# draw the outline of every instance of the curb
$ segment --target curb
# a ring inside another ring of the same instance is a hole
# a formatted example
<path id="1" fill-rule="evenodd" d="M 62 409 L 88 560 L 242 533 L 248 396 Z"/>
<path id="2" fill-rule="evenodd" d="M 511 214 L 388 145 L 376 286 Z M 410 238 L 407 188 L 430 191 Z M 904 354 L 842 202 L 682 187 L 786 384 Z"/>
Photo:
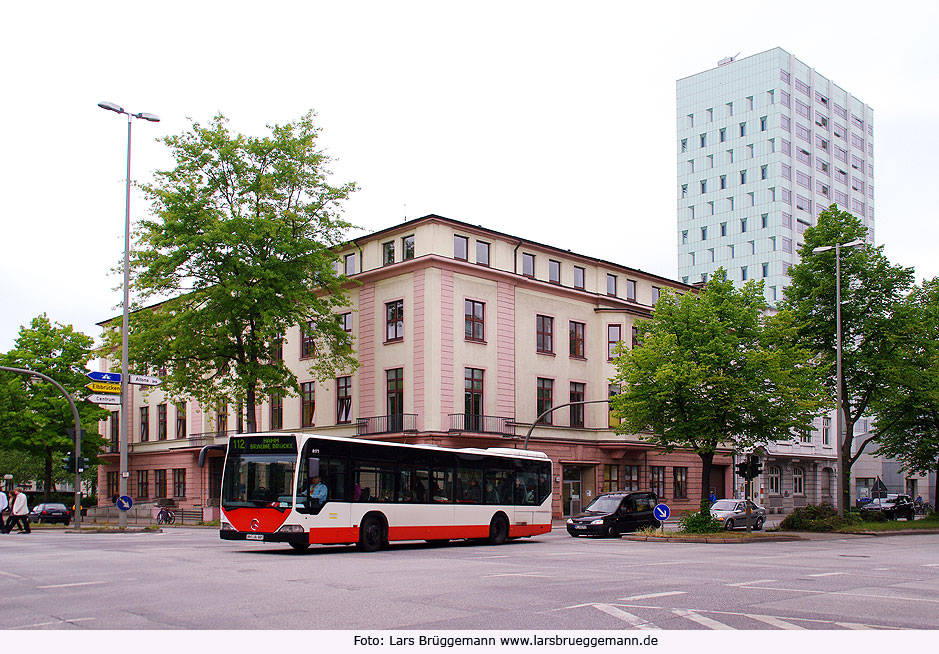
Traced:
<path id="1" fill-rule="evenodd" d="M 101 527 L 93 528 L 71 529 L 66 529 L 64 533 L 75 534 L 125 534 L 129 533 L 133 534 L 148 533 L 163 533 L 162 529 L 153 530 L 144 528 L 132 527 L 121 529 L 117 527 L 113 528 Z"/>
<path id="2" fill-rule="evenodd" d="M 767 542 L 781 542 L 805 540 L 799 536 L 791 535 L 774 535 L 760 536 L 753 538 L 741 538 L 709 537 L 701 538 L 646 536 L 627 535 L 623 537 L 628 540 L 638 541 L 661 542 L 696 543 L 719 544 L 733 544 Z"/>

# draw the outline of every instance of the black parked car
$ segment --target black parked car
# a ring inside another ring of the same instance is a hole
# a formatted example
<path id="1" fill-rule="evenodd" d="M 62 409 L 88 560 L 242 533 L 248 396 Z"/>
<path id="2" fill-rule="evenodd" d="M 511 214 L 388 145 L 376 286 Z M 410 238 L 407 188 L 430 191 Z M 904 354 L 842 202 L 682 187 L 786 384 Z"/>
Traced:
<path id="1" fill-rule="evenodd" d="M 61 523 L 67 526 L 71 519 L 71 513 L 64 504 L 58 503 L 40 503 L 33 508 L 28 515 L 29 522 L 50 523 Z"/>
<path id="2" fill-rule="evenodd" d="M 581 513 L 571 517 L 567 522 L 567 532 L 574 537 L 585 535 L 616 537 L 623 533 L 650 526 L 657 527 L 661 524 L 653 515 L 653 510 L 658 500 L 653 492 L 613 492 L 597 496 Z"/>
<path id="3" fill-rule="evenodd" d="M 862 512 L 881 512 L 886 516 L 888 520 L 895 520 L 899 518 L 904 518 L 908 520 L 914 520 L 915 507 L 911 497 L 907 495 L 901 495 L 889 494 L 886 498 L 873 500 L 863 506 Z"/>

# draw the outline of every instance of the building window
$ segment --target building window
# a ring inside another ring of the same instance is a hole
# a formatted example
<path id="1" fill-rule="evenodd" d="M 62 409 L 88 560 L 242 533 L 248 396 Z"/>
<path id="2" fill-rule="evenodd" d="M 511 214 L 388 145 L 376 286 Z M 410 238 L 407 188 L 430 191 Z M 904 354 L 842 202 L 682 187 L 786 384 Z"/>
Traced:
<path id="1" fill-rule="evenodd" d="M 636 282 L 633 280 L 626 280 L 626 299 L 635 302 L 636 300 Z"/>
<path id="2" fill-rule="evenodd" d="M 826 417 L 827 418 L 823 418 L 823 426 L 822 430 L 823 440 L 823 445 L 830 445 L 831 419 Z"/>
<path id="3" fill-rule="evenodd" d="M 158 405 L 158 440 L 167 440 L 167 403 L 162 403 Z"/>
<path id="4" fill-rule="evenodd" d="M 174 491 L 173 496 L 176 498 L 186 498 L 186 469 L 182 468 L 173 469 L 173 487 Z"/>
<path id="5" fill-rule="evenodd" d="M 283 397 L 278 393 L 272 393 L 269 398 L 269 407 L 270 429 L 275 430 L 283 428 Z"/>
<path id="6" fill-rule="evenodd" d="M 793 468 L 793 495 L 805 495 L 804 478 L 804 469 L 798 466 Z"/>
<path id="7" fill-rule="evenodd" d="M 761 227 L 764 228 L 768 227 L 768 214 L 762 214 L 761 217 Z"/>
<path id="8" fill-rule="evenodd" d="M 560 284 L 560 262 L 555 260 L 549 260 L 548 265 L 549 279 L 549 283 Z"/>
<path id="9" fill-rule="evenodd" d="M 541 315 L 536 315 L 536 351 L 540 353 L 545 353 L 549 354 L 553 353 L 553 318 Z"/>
<path id="10" fill-rule="evenodd" d="M 680 146 L 681 144 L 681 152 L 686 152 L 687 150 L 687 138 L 683 138 L 685 139 L 681 139 Z"/>
<path id="11" fill-rule="evenodd" d="M 228 430 L 228 407 L 227 403 L 222 403 L 216 409 L 216 434 L 222 436 L 226 435 Z"/>
<path id="12" fill-rule="evenodd" d="M 570 387 L 570 402 L 572 403 L 570 407 L 570 427 L 585 427 L 585 413 L 583 404 L 572 404 L 585 401 L 585 383 L 571 382 Z"/>
<path id="13" fill-rule="evenodd" d="M 149 440 L 149 406 L 145 406 L 140 408 L 139 414 L 140 422 L 140 441 L 145 442 Z"/>
<path id="14" fill-rule="evenodd" d="M 767 262 L 763 262 L 762 265 L 762 277 L 766 279 L 769 275 L 769 263 Z"/>
<path id="15" fill-rule="evenodd" d="M 414 242 L 414 235 L 410 235 L 402 238 L 402 260 L 408 260 L 414 258 L 415 254 L 414 249 L 415 240 Z"/>
<path id="16" fill-rule="evenodd" d="M 706 134 L 700 134 L 700 147 L 706 147 Z"/>
<path id="17" fill-rule="evenodd" d="M 176 438 L 179 439 L 186 438 L 187 433 L 186 424 L 186 403 L 176 403 Z"/>
<path id="18" fill-rule="evenodd" d="M 660 288 L 653 286 L 652 289 L 652 305 L 655 306 L 659 300 L 660 294 Z"/>
<path id="19" fill-rule="evenodd" d="M 608 423 L 611 428 L 615 427 L 621 424 L 621 419 L 614 416 L 612 404 L 608 404 Z M 612 399 L 616 395 L 621 394 L 621 388 L 619 384 L 608 384 L 608 399 Z"/>
<path id="20" fill-rule="evenodd" d="M 465 300 L 465 340 L 481 342 L 485 340 L 484 322 L 485 314 L 485 303 L 472 300 Z"/>
<path id="21" fill-rule="evenodd" d="M 315 343 L 312 334 L 314 330 L 314 326 L 313 321 L 309 321 L 306 326 L 300 326 L 300 358 L 305 359 L 313 357 L 315 352 Z"/>
<path id="22" fill-rule="evenodd" d="M 741 269 L 741 281 L 746 281 L 748 278 L 748 270 L 747 266 L 742 266 Z"/>
<path id="23" fill-rule="evenodd" d="M 466 415 L 465 419 L 468 423 L 463 426 L 472 431 L 481 431 L 482 429 L 479 418 L 484 415 L 484 407 L 483 403 L 484 393 L 484 373 L 483 369 L 468 368 L 464 368 L 464 411 Z M 476 418 L 471 420 L 471 416 Z"/>
<path id="24" fill-rule="evenodd" d="M 727 235 L 727 223 L 726 222 L 720 224 L 720 236 L 723 236 L 722 237 Z"/>
<path id="25" fill-rule="evenodd" d="M 571 358 L 577 358 L 581 359 L 585 358 L 585 334 L 586 324 L 580 322 L 570 321 L 569 326 L 570 330 L 569 349 Z"/>
<path id="26" fill-rule="evenodd" d="M 768 484 L 768 494 L 779 495 L 780 493 L 780 486 L 781 472 L 779 466 L 772 465 L 768 467 L 768 474 L 767 478 Z"/>
<path id="27" fill-rule="evenodd" d="M 534 277 L 535 261 L 535 255 L 527 253 L 522 253 L 522 275 L 529 277 Z"/>
<path id="28" fill-rule="evenodd" d="M 665 499 L 665 466 L 650 466 L 650 488 L 656 495 L 659 500 Z"/>
<path id="29" fill-rule="evenodd" d="M 341 329 L 345 332 L 351 334 L 353 330 L 352 315 L 351 311 L 345 313 L 339 314 L 338 318 Z"/>
<path id="30" fill-rule="evenodd" d="M 143 499 L 149 499 L 149 470 L 137 470 L 137 484 L 136 495 L 138 500 Z"/>
<path id="31" fill-rule="evenodd" d="M 673 498 L 687 498 L 687 487 L 688 467 L 673 467 Z"/>
<path id="32" fill-rule="evenodd" d="M 352 376 L 337 377 L 337 424 L 345 424 L 351 422 L 352 388 Z"/>
<path id="33" fill-rule="evenodd" d="M 550 410 L 553 406 L 553 379 L 537 378 L 537 394 L 536 407 L 537 415 L 540 416 L 546 411 Z M 545 424 L 549 425 L 553 424 L 552 413 L 548 413 L 541 420 L 539 424 Z"/>
<path id="34" fill-rule="evenodd" d="M 355 274 L 355 269 L 356 265 L 355 260 L 355 253 L 351 253 L 344 256 L 344 272 L 346 276 L 351 276 Z"/>
<path id="35" fill-rule="evenodd" d="M 584 290 L 585 286 L 585 271 L 584 267 L 574 266 L 574 274 L 573 285 L 575 289 Z"/>
<path id="36" fill-rule="evenodd" d="M 741 185 L 746 184 L 747 176 L 747 172 L 746 170 L 742 170 L 741 172 L 740 170 L 740 183 Z"/>
<path id="37" fill-rule="evenodd" d="M 168 497 L 167 490 L 167 478 L 165 469 L 154 470 L 155 482 L 154 489 L 156 498 L 164 498 Z"/>
<path id="38" fill-rule="evenodd" d="M 305 382 L 301 384 L 301 427 L 310 427 L 314 425 L 315 402 L 315 382 Z"/>
<path id="39" fill-rule="evenodd" d="M 404 335 L 404 323 L 403 300 L 396 300 L 386 304 L 386 342 L 399 341 L 403 339 Z"/>
<path id="40" fill-rule="evenodd" d="M 720 183 L 720 189 L 726 189 L 726 175 L 722 175 L 719 177 Z M 702 192 L 704 192 L 703 189 Z"/>
<path id="41" fill-rule="evenodd" d="M 107 473 L 107 478 L 108 496 L 112 498 L 117 498 L 119 491 L 119 482 L 118 471 L 111 471 Z"/>
<path id="42" fill-rule="evenodd" d="M 701 228 L 701 240 L 703 241 L 707 239 L 707 227 L 705 226 Z"/>
<path id="43" fill-rule="evenodd" d="M 390 241 L 382 244 L 382 258 L 383 266 L 393 264 L 395 261 L 395 245 L 394 241 Z"/>
<path id="44" fill-rule="evenodd" d="M 454 235 L 454 258 L 459 260 L 468 261 L 468 238 L 464 236 Z"/>
<path id="45" fill-rule="evenodd" d="M 490 244 L 488 243 L 476 240 L 476 263 L 479 265 L 486 266 L 490 266 Z"/>
<path id="46" fill-rule="evenodd" d="M 740 221 L 740 225 L 741 229 L 740 228 L 741 233 L 745 233 L 747 230 L 747 219 L 743 217 Z"/>
<path id="47" fill-rule="evenodd" d="M 739 135 L 742 137 L 746 135 L 746 123 L 744 122 L 739 124 Z"/>
<path id="48" fill-rule="evenodd" d="M 607 295 L 615 297 L 617 294 L 617 279 L 616 275 L 611 274 L 607 274 Z"/>
<path id="49" fill-rule="evenodd" d="M 766 180 L 768 177 L 768 165 L 762 165 L 760 169 L 761 171 L 761 180 Z"/>
<path id="50" fill-rule="evenodd" d="M 601 492 L 613 492 L 619 490 L 618 477 L 618 472 L 619 466 L 615 465 L 603 465 L 603 479 Z"/>
<path id="51" fill-rule="evenodd" d="M 389 417 L 389 427 L 391 431 L 399 431 L 403 429 L 403 416 L 404 412 L 403 395 L 403 368 L 397 368 L 386 371 L 386 394 L 387 414 Z M 391 416 L 397 416 L 398 425 L 392 425 Z"/>
<path id="52" fill-rule="evenodd" d="M 608 334 L 608 359 L 612 360 L 615 354 L 614 350 L 616 346 L 622 339 L 622 326 L 619 324 L 611 324 L 607 326 Z"/>

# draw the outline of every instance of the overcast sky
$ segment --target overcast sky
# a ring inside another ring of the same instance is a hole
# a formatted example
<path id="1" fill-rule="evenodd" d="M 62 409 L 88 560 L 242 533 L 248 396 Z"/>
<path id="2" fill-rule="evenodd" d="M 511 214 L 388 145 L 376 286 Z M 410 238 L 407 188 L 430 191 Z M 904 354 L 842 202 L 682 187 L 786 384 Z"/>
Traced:
<path id="1" fill-rule="evenodd" d="M 122 262 L 126 119 L 96 107 L 102 99 L 161 116 L 162 123 L 134 122 L 132 177 L 140 181 L 171 165 L 167 150 L 154 139 L 186 130 L 189 118 L 204 122 L 223 111 L 234 131 L 263 135 L 266 124 L 285 123 L 315 109 L 324 147 L 334 159 L 334 182 L 355 181 L 362 187 L 347 204 L 345 218 L 369 233 L 431 212 L 674 278 L 677 274 L 675 80 L 713 67 L 726 55 L 748 56 L 779 45 L 874 108 L 877 239 L 893 262 L 915 267 L 919 278 L 939 276 L 939 223 L 934 198 L 939 148 L 939 87 L 935 30 L 939 20 L 936 2 L 682 3 L 592 2 L 265 2 L 257 2 L 11 3 L 5 6 L 0 44 L 5 102 L 1 102 L 2 255 L 0 259 L 0 351 L 11 349 L 20 327 L 41 313 L 98 338 L 96 322 L 118 314 L 120 276 L 109 272 Z M 132 218 L 144 216 L 149 206 L 136 193 L 131 201 Z"/>

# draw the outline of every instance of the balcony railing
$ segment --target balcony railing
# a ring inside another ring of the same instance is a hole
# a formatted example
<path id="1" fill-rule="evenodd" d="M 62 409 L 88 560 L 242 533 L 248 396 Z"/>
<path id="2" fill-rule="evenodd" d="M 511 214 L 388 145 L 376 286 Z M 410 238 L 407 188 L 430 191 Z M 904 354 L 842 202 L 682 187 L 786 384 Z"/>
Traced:
<path id="1" fill-rule="evenodd" d="M 394 433 L 413 432 L 417 432 L 417 414 L 395 414 L 391 415 L 361 418 L 356 418 L 356 435 L 364 435 Z"/>
<path id="2" fill-rule="evenodd" d="M 491 434 L 497 434 L 503 436 L 515 436 L 515 424 L 514 419 L 502 417 L 460 413 L 449 415 L 450 422 L 449 431 Z"/>

